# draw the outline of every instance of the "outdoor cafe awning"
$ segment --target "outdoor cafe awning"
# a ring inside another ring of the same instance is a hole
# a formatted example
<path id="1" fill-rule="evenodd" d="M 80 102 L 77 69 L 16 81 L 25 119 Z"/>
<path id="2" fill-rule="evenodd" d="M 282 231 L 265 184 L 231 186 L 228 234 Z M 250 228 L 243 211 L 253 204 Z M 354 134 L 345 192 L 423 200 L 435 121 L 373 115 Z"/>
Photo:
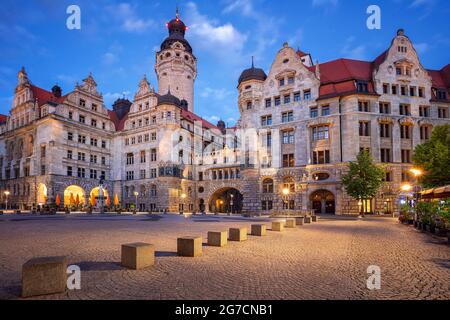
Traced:
<path id="1" fill-rule="evenodd" d="M 427 198 L 432 199 L 434 198 L 439 199 L 446 198 L 450 198 L 450 185 L 448 185 L 446 186 L 440 187 L 432 189 L 428 189 L 421 192 L 422 198 Z"/>

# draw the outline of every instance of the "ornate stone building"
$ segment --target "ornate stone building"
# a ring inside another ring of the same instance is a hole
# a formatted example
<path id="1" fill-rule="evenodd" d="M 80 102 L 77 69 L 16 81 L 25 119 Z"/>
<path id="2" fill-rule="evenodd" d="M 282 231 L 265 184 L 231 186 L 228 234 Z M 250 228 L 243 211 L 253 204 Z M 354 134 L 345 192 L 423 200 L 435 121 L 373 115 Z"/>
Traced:
<path id="1" fill-rule="evenodd" d="M 388 49 L 372 62 L 340 59 L 320 64 L 312 62 L 311 55 L 292 49 L 286 43 L 278 52 L 268 74 L 253 66 L 243 72 L 238 81 L 240 118 L 235 128 L 226 128 L 222 120 L 215 126 L 194 113 L 194 83 L 197 76 L 196 60 L 191 46 L 185 38 L 186 25 L 177 17 L 168 23 L 169 35 L 156 55 L 157 93 L 143 76 L 133 100 L 120 99 L 108 110 L 91 74 L 70 93 L 63 95 L 58 85 L 48 91 L 33 85 L 24 69 L 20 70 L 12 108 L 9 116 L 0 116 L 0 192 L 4 201 L 4 191 L 10 191 L 8 202 L 19 209 L 59 202 L 65 206 L 98 205 L 99 179 L 103 177 L 107 204 L 112 206 L 117 199 L 122 206 L 137 205 L 140 210 L 188 211 L 265 213 L 290 210 L 314 210 L 324 213 L 348 214 L 359 212 L 359 204 L 346 195 L 341 182 L 341 176 L 348 162 L 355 159 L 360 150 L 367 148 L 377 162 L 386 164 L 386 183 L 377 198 L 365 204 L 366 211 L 397 211 L 400 196 L 400 185 L 410 179 L 411 158 L 415 146 L 429 138 L 433 126 L 449 122 L 450 64 L 438 71 L 424 69 L 412 44 L 400 29 Z"/>

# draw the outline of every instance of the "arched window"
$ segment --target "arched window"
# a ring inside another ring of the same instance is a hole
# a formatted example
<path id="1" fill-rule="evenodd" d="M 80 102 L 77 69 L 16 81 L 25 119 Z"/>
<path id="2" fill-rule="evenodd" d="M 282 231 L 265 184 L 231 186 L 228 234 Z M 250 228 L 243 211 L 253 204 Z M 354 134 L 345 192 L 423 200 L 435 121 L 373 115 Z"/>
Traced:
<path id="1" fill-rule="evenodd" d="M 274 183 L 272 179 L 268 178 L 266 179 L 264 179 L 262 185 L 263 193 L 273 193 L 274 189 Z"/>
<path id="2" fill-rule="evenodd" d="M 295 183 L 293 178 L 291 177 L 285 177 L 283 180 L 283 188 L 284 188 L 288 189 L 290 193 L 295 193 Z"/>
<path id="3" fill-rule="evenodd" d="M 140 196 L 145 197 L 146 195 L 146 190 L 145 185 L 141 185 L 140 188 Z"/>

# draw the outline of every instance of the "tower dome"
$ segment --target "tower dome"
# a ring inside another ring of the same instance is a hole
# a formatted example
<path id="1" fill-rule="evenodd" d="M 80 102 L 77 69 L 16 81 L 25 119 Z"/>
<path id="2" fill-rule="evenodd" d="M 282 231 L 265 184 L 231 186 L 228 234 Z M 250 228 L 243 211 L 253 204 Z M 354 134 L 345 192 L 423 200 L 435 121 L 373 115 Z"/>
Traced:
<path id="1" fill-rule="evenodd" d="M 167 27 L 169 31 L 169 36 L 165 39 L 161 45 L 161 51 L 167 49 L 171 47 L 173 43 L 178 42 L 182 43 L 183 45 L 189 53 L 192 53 L 192 48 L 187 40 L 184 38 L 187 27 L 183 21 L 179 17 L 179 12 L 177 8 L 175 20 L 174 19 L 167 23 Z"/>
<path id="2" fill-rule="evenodd" d="M 241 74 L 238 81 L 239 85 L 243 82 L 251 80 L 255 80 L 264 81 L 267 79 L 267 76 L 263 69 L 257 68 L 255 68 L 254 63 L 252 58 L 252 64 L 251 68 L 244 70 Z"/>
<path id="3" fill-rule="evenodd" d="M 177 107 L 181 107 L 182 104 L 181 103 L 180 99 L 171 94 L 170 90 L 169 88 L 169 92 L 167 94 L 158 96 L 157 104 L 158 106 L 163 105 L 172 105 Z"/>

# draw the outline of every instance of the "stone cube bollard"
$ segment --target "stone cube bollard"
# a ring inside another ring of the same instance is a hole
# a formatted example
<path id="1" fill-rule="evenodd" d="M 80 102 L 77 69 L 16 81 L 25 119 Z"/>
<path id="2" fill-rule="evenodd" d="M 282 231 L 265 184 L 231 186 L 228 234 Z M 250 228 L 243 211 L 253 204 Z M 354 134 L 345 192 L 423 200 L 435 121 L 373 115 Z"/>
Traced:
<path id="1" fill-rule="evenodd" d="M 300 225 L 299 226 L 304 224 L 304 217 L 298 217 L 294 220 L 296 220 L 296 225 Z"/>
<path id="2" fill-rule="evenodd" d="M 232 241 L 246 241 L 247 239 L 247 228 L 243 227 L 245 228 L 230 228 L 229 231 L 229 240 Z"/>
<path id="3" fill-rule="evenodd" d="M 306 224 L 310 224 L 312 221 L 312 220 L 311 216 L 306 216 L 304 219 L 304 223 Z"/>
<path id="4" fill-rule="evenodd" d="M 22 297 L 28 297 L 51 294 L 61 293 L 65 292 L 67 283 L 67 257 L 42 257 L 28 260 L 22 267 Z"/>
<path id="5" fill-rule="evenodd" d="M 296 220 L 294 219 L 287 219 L 286 222 L 285 227 L 288 228 L 295 228 L 296 226 Z"/>
<path id="6" fill-rule="evenodd" d="M 208 232 L 208 245 L 211 246 L 223 247 L 223 246 L 227 245 L 227 231 L 221 231 L 217 232 Z"/>
<path id="7" fill-rule="evenodd" d="M 155 261 L 155 250 L 154 245 L 145 243 L 133 243 L 122 245 L 121 250 L 121 265 L 125 267 L 130 269 L 137 270 L 145 268 L 154 265 Z"/>
<path id="8" fill-rule="evenodd" d="M 312 216 L 311 218 L 312 222 L 318 222 L 319 218 L 318 216 Z"/>
<path id="9" fill-rule="evenodd" d="M 177 239 L 177 253 L 179 256 L 190 257 L 198 257 L 202 255 L 202 237 L 182 237 Z"/>
<path id="10" fill-rule="evenodd" d="M 256 236 L 265 236 L 266 234 L 266 225 L 258 224 L 253 224 L 255 225 L 251 225 L 251 235 Z"/>
<path id="11" fill-rule="evenodd" d="M 273 221 L 272 224 L 272 231 L 275 231 L 280 232 L 284 231 L 284 222 L 282 221 Z"/>

